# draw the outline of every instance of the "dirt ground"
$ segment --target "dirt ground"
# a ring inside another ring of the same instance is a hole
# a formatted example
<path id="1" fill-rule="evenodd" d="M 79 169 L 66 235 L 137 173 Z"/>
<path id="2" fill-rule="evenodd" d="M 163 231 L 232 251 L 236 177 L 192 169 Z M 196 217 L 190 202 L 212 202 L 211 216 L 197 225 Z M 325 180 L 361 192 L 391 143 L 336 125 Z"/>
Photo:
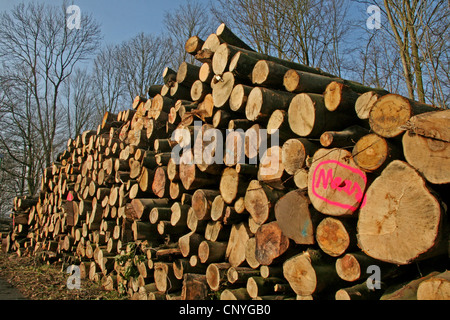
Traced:
<path id="1" fill-rule="evenodd" d="M 69 276 L 62 268 L 62 264 L 40 264 L 32 257 L 20 257 L 15 254 L 7 254 L 0 252 L 0 300 L 89 300 L 115 300 L 124 298 L 114 291 L 110 292 L 103 290 L 100 285 L 87 279 L 82 279 L 80 289 L 69 289 L 67 286 L 67 280 Z"/>

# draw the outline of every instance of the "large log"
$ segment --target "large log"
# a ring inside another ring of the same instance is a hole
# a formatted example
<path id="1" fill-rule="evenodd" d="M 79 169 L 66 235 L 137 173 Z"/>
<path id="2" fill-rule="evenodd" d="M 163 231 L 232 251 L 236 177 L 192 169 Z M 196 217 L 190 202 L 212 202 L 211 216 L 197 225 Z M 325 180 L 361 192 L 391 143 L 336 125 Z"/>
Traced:
<path id="1" fill-rule="evenodd" d="M 355 105 L 356 101 L 359 97 L 359 94 L 353 91 L 352 88 L 338 81 L 334 81 L 327 85 L 326 89 L 323 94 L 324 96 L 325 107 L 330 111 L 338 111 L 345 112 L 353 114 L 355 113 Z"/>
<path id="2" fill-rule="evenodd" d="M 222 41 L 223 42 L 248 50 L 254 51 L 251 47 L 234 34 L 226 25 L 227 24 L 223 23 L 219 25 L 219 26 L 216 30 L 216 34 Z"/>
<path id="3" fill-rule="evenodd" d="M 360 209 L 357 227 L 358 245 L 367 255 L 382 261 L 403 265 L 416 261 L 425 257 L 445 252 L 447 244 L 443 240 L 442 222 L 443 216 L 441 205 L 427 187 L 424 180 L 416 170 L 408 164 L 399 160 L 393 160 L 383 171 L 379 177 L 374 180 L 367 190 L 365 205 Z"/>
<path id="4" fill-rule="evenodd" d="M 403 131 L 401 126 L 405 125 L 410 118 L 415 115 L 427 112 L 440 110 L 436 108 L 436 107 L 410 100 L 402 96 L 395 94 L 387 94 L 377 100 L 377 101 L 370 111 L 369 116 L 370 128 L 376 133 L 385 138 L 392 138 L 400 135 Z"/>
<path id="5" fill-rule="evenodd" d="M 413 117 L 405 124 L 404 128 L 408 130 L 403 136 L 402 145 L 405 159 L 429 181 L 434 184 L 441 184 L 450 183 L 450 149 L 450 110 L 426 113 Z"/>
<path id="6" fill-rule="evenodd" d="M 329 77 L 307 72 L 303 72 L 295 69 L 289 69 L 285 74 L 283 78 L 283 84 L 286 90 L 290 92 L 299 93 L 305 93 L 303 92 L 322 94 L 325 90 L 328 84 L 336 79 Z"/>
<path id="7" fill-rule="evenodd" d="M 188 39 L 185 44 L 185 48 L 184 46 L 186 52 L 194 56 L 196 55 L 198 51 L 200 51 L 204 43 L 204 40 L 197 36 L 193 36 L 189 38 Z"/>
<path id="8" fill-rule="evenodd" d="M 370 110 L 371 110 L 380 97 L 381 97 L 385 94 L 381 94 L 374 91 L 369 91 L 364 93 L 359 96 L 355 103 L 355 109 L 356 113 L 359 118 L 364 120 L 369 119 Z"/>
<path id="9" fill-rule="evenodd" d="M 336 111 L 337 112 L 332 112 L 326 109 L 323 95 L 318 94 L 300 93 L 295 96 L 290 103 L 288 110 L 288 117 L 291 130 L 296 134 L 303 137 L 319 137 L 325 131 L 340 130 L 345 129 L 352 120 L 352 116 Z"/>
<path id="10" fill-rule="evenodd" d="M 290 103 L 292 99 L 295 95 L 291 93 L 259 87 L 253 88 L 248 97 L 247 103 L 245 108 L 246 118 L 252 121 L 258 120 L 263 118 L 268 119 L 273 111 L 280 109 L 288 109 Z"/>
<path id="11" fill-rule="evenodd" d="M 284 76 L 289 69 L 289 68 L 274 62 L 265 60 L 259 60 L 255 65 L 252 72 L 252 81 L 255 86 L 259 86 L 268 87 L 275 89 L 282 89 L 284 88 L 283 84 Z"/>
<path id="12" fill-rule="evenodd" d="M 383 294 L 385 289 L 385 287 L 382 283 L 380 288 L 373 287 L 369 288 L 365 282 L 353 286 L 340 289 L 336 292 L 335 297 L 336 300 L 379 300 Z"/>
<path id="13" fill-rule="evenodd" d="M 241 113 L 245 113 L 245 108 L 248 98 L 249 95 L 253 88 L 253 87 L 241 84 L 236 84 L 238 85 L 235 85 L 231 93 L 230 92 L 229 102 L 229 106 L 232 111 Z"/>
<path id="14" fill-rule="evenodd" d="M 399 286 L 392 287 L 388 289 L 380 299 L 381 300 L 417 300 L 417 291 L 420 284 L 427 280 L 440 273 L 436 271 L 428 274 L 422 277 L 413 280 Z"/>
<path id="15" fill-rule="evenodd" d="M 302 71 L 307 72 L 329 76 L 333 76 L 320 70 L 315 68 L 306 66 L 298 63 L 292 62 L 271 56 L 265 54 L 254 52 L 233 46 L 226 43 L 222 43 L 217 49 L 213 57 L 213 69 L 216 74 L 222 74 L 226 69 L 229 66 L 231 58 L 238 52 L 242 54 L 247 55 L 254 59 L 259 60 L 266 60 L 274 62 L 282 65 L 286 67 Z"/>
<path id="16" fill-rule="evenodd" d="M 170 293 L 168 292 L 175 292 L 182 288 L 182 281 L 176 278 L 173 271 L 173 264 L 166 262 L 157 262 L 154 266 L 154 277 L 156 286 L 158 291 Z"/>
<path id="17" fill-rule="evenodd" d="M 227 270 L 232 266 L 228 263 L 226 262 L 223 262 L 219 263 L 211 263 L 208 267 L 206 271 L 206 274 L 207 282 L 211 290 L 215 291 L 219 291 L 227 281 Z"/>
<path id="18" fill-rule="evenodd" d="M 350 216 L 359 208 L 364 199 L 364 192 L 366 187 L 367 179 L 366 174 L 358 168 L 352 158 L 351 153 L 344 149 L 335 148 L 333 149 L 320 149 L 314 154 L 308 177 L 308 194 L 314 207 L 319 211 L 325 214 L 336 216 Z"/>

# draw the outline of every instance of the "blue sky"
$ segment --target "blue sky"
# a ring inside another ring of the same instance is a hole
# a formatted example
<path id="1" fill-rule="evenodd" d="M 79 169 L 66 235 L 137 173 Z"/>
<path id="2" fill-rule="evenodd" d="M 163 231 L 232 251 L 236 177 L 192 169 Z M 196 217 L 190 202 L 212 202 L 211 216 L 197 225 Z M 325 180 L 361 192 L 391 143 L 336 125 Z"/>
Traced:
<path id="1" fill-rule="evenodd" d="M 80 7 L 81 13 L 89 13 L 93 15 L 96 21 L 101 24 L 101 28 L 105 43 L 117 43 L 130 38 L 141 32 L 156 34 L 163 32 L 163 21 L 165 12 L 175 9 L 186 0 L 168 0 L 164 1 L 152 0 L 67 0 L 68 5 L 74 4 Z M 0 11 L 9 10 L 16 5 L 24 0 L 0 0 Z M 351 8 L 354 19 L 366 19 L 365 13 L 358 10 L 356 5 Z M 62 4 L 64 0 L 37 0 L 35 1 L 53 4 Z M 205 10 L 208 10 L 209 0 L 197 0 L 205 4 Z M 211 29 L 211 34 L 215 31 Z M 361 9 L 361 5 L 357 6 Z"/>
<path id="2" fill-rule="evenodd" d="M 185 0 L 170 0 L 166 1 L 146 0 L 67 0 L 67 3 L 77 5 L 81 11 L 81 16 L 84 12 L 92 14 L 96 21 L 101 24 L 101 28 L 105 43 L 117 43 L 130 38 L 141 32 L 156 34 L 163 32 L 163 22 L 165 11 L 176 9 Z M 0 0 L 0 11 L 9 10 L 13 8 L 16 4 L 23 2 L 23 0 Z M 36 0 L 41 3 L 58 4 L 63 3 L 63 0 Z M 209 0 L 198 0 L 205 3 L 205 8 L 208 4 Z M 211 29 L 211 34 L 215 31 Z"/>

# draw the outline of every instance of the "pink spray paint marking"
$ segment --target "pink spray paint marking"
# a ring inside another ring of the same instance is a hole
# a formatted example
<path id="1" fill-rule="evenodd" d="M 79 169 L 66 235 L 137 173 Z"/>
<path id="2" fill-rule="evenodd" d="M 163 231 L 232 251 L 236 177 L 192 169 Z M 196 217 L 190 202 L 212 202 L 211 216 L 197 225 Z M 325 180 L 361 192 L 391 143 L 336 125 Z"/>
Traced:
<path id="1" fill-rule="evenodd" d="M 328 199 L 322 196 L 316 191 L 321 185 L 324 190 L 326 190 L 330 187 L 334 190 L 345 192 L 346 194 L 350 196 L 354 194 L 355 199 L 358 204 L 362 201 L 361 208 L 365 205 L 366 198 L 364 194 L 364 191 L 356 181 L 346 180 L 342 181 L 341 177 L 333 177 L 333 170 L 331 167 L 326 173 L 322 166 L 328 164 L 335 164 L 360 176 L 366 185 L 367 179 L 364 173 L 360 170 L 347 165 L 345 165 L 335 160 L 328 160 L 320 163 L 315 169 L 313 173 L 312 184 L 312 192 L 315 196 L 329 204 L 334 205 L 353 212 L 357 210 L 359 206 L 354 206 Z M 316 173 L 317 175 L 317 181 L 316 178 Z"/>

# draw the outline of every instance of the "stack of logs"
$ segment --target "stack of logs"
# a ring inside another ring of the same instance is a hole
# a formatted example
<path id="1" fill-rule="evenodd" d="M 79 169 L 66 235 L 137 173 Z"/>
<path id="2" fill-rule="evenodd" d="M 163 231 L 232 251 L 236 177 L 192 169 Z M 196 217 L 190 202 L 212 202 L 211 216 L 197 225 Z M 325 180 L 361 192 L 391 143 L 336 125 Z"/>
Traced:
<path id="1" fill-rule="evenodd" d="M 394 94 L 335 77 L 320 70 L 259 53 L 244 43 L 223 24 L 205 40 L 193 36 L 186 42 L 185 50 L 199 61 L 199 66 L 183 62 L 176 72 L 168 67 L 163 72 L 164 85 L 151 85 L 147 97 L 136 97 L 130 109 L 114 114 L 106 113 L 99 127 L 68 141 L 67 148 L 43 174 L 40 195 L 34 198 L 18 197 L 14 201 L 15 229 L 3 241 L 3 249 L 40 255 L 49 262 L 65 259 L 80 266 L 81 276 L 100 282 L 106 290 L 117 290 L 136 299 L 449 299 L 448 243 L 447 194 L 450 181 L 450 112 Z M 223 143 L 212 143 L 206 132 L 220 133 L 227 140 Z M 174 151 L 176 147 L 182 157 L 179 163 Z M 245 131 L 245 137 L 231 133 Z"/>

